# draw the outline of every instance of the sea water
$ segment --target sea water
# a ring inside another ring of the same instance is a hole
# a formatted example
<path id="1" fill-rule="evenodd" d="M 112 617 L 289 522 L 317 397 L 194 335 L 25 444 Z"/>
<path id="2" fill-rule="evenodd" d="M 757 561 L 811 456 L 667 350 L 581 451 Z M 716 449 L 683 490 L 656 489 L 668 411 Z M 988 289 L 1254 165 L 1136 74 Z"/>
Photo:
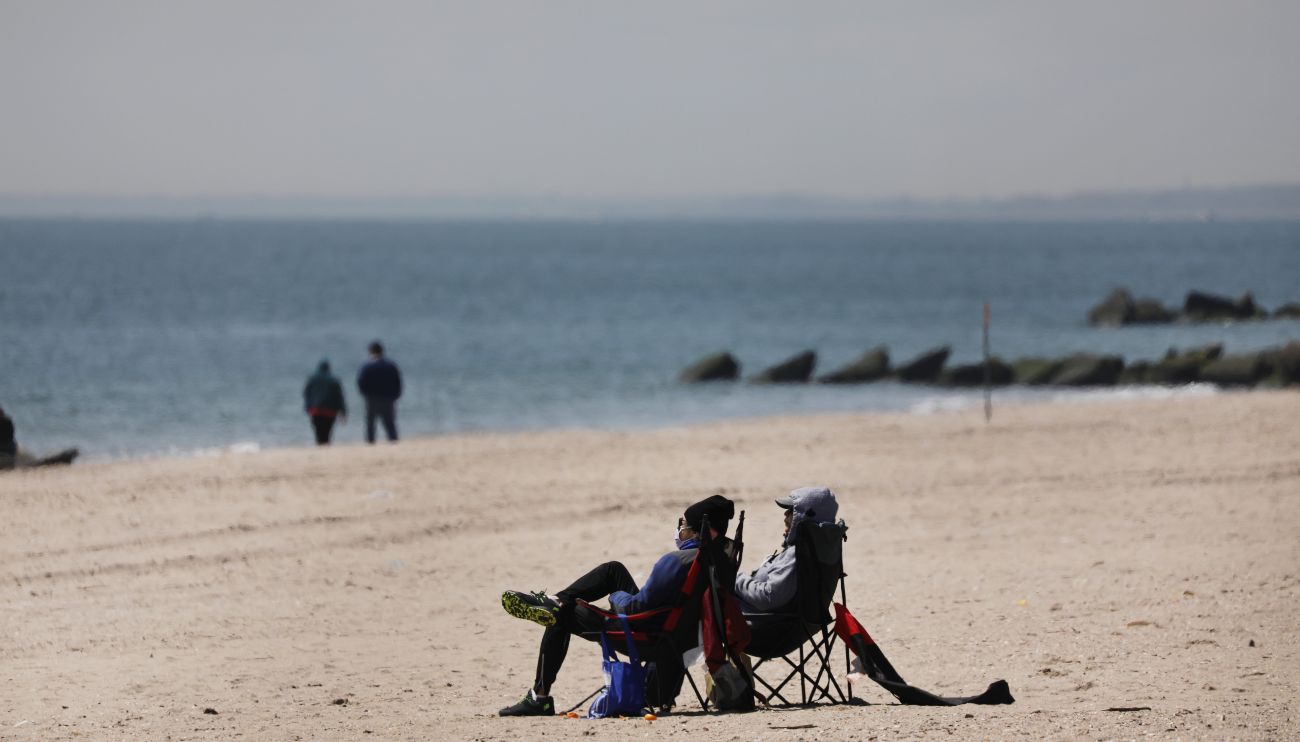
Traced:
<path id="1" fill-rule="evenodd" d="M 1178 308 L 1191 288 L 1235 297 L 1249 290 L 1268 309 L 1300 298 L 1300 223 L 1037 223 L 615 222 L 117 221 L 0 219 L 0 404 L 16 422 L 20 445 L 39 453 L 76 445 L 91 459 L 310 444 L 311 436 L 301 399 L 302 384 L 321 358 L 328 358 L 344 383 L 354 417 L 335 434 L 340 443 L 362 439 L 361 406 L 354 381 L 370 340 L 381 339 L 403 371 L 406 389 L 397 411 L 403 436 L 486 430 L 665 427 L 740 416 L 837 411 L 947 409 L 980 402 L 980 392 L 885 383 L 853 386 L 716 384 L 685 386 L 674 381 L 681 368 L 704 354 L 727 349 L 738 357 L 745 377 L 807 348 L 817 351 L 822 374 L 883 343 L 896 364 L 934 346 L 950 345 L 954 364 L 980 359 L 982 306 L 992 305 L 992 353 L 1006 359 L 1087 351 L 1123 354 L 1128 361 L 1158 358 L 1168 349 L 1222 341 L 1232 353 L 1300 339 L 1298 321 L 1108 328 L 1088 327 L 1086 311 L 1118 285 Z M 1088 398 L 1098 392 L 1010 389 L 996 391 L 994 400 Z"/>

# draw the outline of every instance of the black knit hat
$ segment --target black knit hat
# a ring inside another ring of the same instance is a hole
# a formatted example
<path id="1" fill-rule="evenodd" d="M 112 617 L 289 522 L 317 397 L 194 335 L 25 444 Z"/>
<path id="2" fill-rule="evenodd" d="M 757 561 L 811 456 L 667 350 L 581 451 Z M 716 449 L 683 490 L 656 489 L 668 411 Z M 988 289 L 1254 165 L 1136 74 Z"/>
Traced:
<path id="1" fill-rule="evenodd" d="M 729 521 L 734 516 L 734 502 L 720 495 L 713 495 L 688 507 L 684 513 L 687 525 L 697 531 L 701 531 L 703 518 L 707 515 L 711 527 L 721 535 L 725 534 Z"/>

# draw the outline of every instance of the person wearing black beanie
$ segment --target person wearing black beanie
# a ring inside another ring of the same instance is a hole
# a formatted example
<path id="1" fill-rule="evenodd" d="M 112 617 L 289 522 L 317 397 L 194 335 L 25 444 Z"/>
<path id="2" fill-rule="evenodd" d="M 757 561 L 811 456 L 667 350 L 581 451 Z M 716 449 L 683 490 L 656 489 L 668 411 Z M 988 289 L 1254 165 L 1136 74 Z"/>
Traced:
<path id="1" fill-rule="evenodd" d="M 734 502 L 720 495 L 714 495 L 688 507 L 684 514 L 685 524 L 698 533 L 702 530 L 702 520 L 707 516 L 711 528 L 720 535 L 725 535 L 730 520 L 734 515 Z"/>
<path id="2" fill-rule="evenodd" d="M 502 594 L 502 606 L 509 614 L 544 626 L 534 685 L 520 702 L 500 710 L 500 716 L 549 716 L 555 713 L 554 701 L 548 693 L 566 657 L 570 636 L 601 631 L 604 627 L 604 617 L 577 601 L 594 601 L 608 597 L 612 610 L 621 614 L 631 614 L 672 606 L 699 551 L 699 537 L 706 518 L 712 538 L 723 538 L 735 510 L 733 501 L 719 495 L 713 495 L 688 507 L 677 521 L 674 550 L 659 558 L 643 586 L 639 588 L 624 564 L 614 561 L 598 566 L 555 595 L 548 595 L 545 591 L 525 592 L 509 590 Z M 677 679 L 667 692 L 675 696 L 681 679 Z M 671 705 L 672 697 L 659 699 L 657 705 Z"/>

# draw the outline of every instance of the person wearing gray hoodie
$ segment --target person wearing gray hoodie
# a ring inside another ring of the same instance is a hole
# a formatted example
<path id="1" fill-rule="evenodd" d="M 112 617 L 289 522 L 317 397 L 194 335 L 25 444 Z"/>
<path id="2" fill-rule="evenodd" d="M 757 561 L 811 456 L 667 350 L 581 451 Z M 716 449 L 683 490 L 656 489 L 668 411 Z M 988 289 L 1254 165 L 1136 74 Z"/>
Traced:
<path id="1" fill-rule="evenodd" d="M 806 519 L 819 523 L 834 523 L 839 508 L 834 493 L 827 487 L 802 487 L 774 501 L 785 510 L 785 527 L 782 546 L 750 573 L 737 574 L 734 586 L 734 594 L 739 601 L 743 613 L 759 613 L 780 611 L 794 600 L 797 591 L 796 554 L 795 537 L 799 523 Z"/>

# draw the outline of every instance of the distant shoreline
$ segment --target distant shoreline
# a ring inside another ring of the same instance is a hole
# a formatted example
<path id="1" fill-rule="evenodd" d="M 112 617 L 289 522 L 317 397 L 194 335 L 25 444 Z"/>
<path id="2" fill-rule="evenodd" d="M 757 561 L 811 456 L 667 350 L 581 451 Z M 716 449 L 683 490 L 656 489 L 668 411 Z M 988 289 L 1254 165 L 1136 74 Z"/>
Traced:
<path id="1" fill-rule="evenodd" d="M 345 220 L 452 221 L 792 221 L 1095 222 L 1099 221 L 1200 223 L 1209 222 L 1300 221 L 1300 183 L 1142 190 L 1081 191 L 1062 195 L 1023 195 L 993 198 L 851 198 L 796 194 L 753 194 L 663 198 L 503 197 L 451 196 L 384 198 L 267 196 L 197 197 L 0 194 L 0 218 L 97 219 Z"/>
<path id="2" fill-rule="evenodd" d="M 396 445 L 380 442 L 371 446 L 360 440 L 337 442 L 319 449 L 400 447 L 404 443 L 436 440 L 531 437 L 556 433 L 628 434 L 655 433 L 677 430 L 702 430 L 730 424 L 767 424 L 779 421 L 963 414 L 984 407 L 982 392 L 978 390 L 960 390 L 951 395 L 926 397 L 906 409 L 885 409 L 745 414 L 664 424 L 639 425 L 526 427 L 459 430 L 445 433 L 422 433 L 405 436 Z M 1077 405 L 1141 403 L 1155 401 L 1197 400 L 1215 396 L 1286 392 L 1274 389 L 1223 389 L 1211 384 L 1196 383 L 1177 387 L 1147 386 L 1127 386 L 1084 388 L 1040 388 L 1030 397 L 1006 394 L 1006 387 L 995 388 L 993 400 L 994 421 L 1000 410 L 1013 409 L 1052 408 Z M 304 421 L 302 442 L 264 444 L 254 439 L 243 439 L 220 444 L 168 451 L 143 451 L 116 455 L 96 454 L 93 448 L 74 465 L 204 459 L 231 456 L 259 455 L 278 451 L 317 450 L 310 440 L 310 431 Z M 83 451 L 89 446 L 81 442 Z"/>

